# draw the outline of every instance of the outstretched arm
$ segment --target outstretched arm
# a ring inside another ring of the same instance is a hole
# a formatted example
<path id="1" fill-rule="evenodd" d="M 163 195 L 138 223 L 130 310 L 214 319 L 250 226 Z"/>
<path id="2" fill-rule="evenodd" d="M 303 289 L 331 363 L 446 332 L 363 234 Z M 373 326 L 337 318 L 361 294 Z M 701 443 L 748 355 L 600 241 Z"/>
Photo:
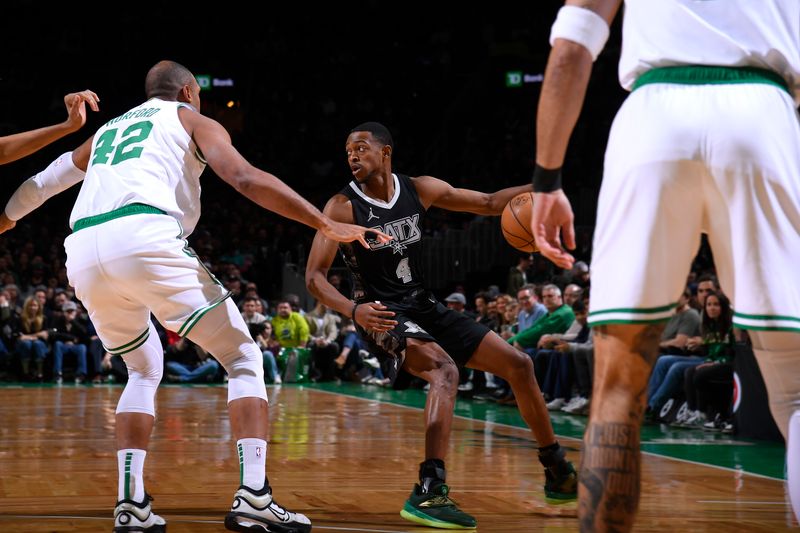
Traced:
<path id="1" fill-rule="evenodd" d="M 360 226 L 335 222 L 325 215 L 277 177 L 254 167 L 235 149 L 226 130 L 217 122 L 189 109 L 181 108 L 179 112 L 180 120 L 200 149 L 209 165 L 219 177 L 232 186 L 239 192 L 262 207 L 321 231 L 326 236 L 337 241 L 348 242 L 358 240 L 366 248 L 365 231 L 374 231 Z M 375 231 L 379 238 L 389 240 L 391 236 Z"/>
<path id="2" fill-rule="evenodd" d="M 18 220 L 39 207 L 49 198 L 69 188 L 83 180 L 88 163 L 93 138 L 90 138 L 74 151 L 62 154 L 45 169 L 27 180 L 20 185 L 9 200 L 3 212 L 0 216 L 0 234 L 12 229 Z"/>
<path id="3" fill-rule="evenodd" d="M 86 103 L 94 111 L 98 111 L 99 97 L 92 91 L 86 90 L 81 92 L 67 94 L 64 98 L 65 105 L 68 113 L 67 119 L 62 123 L 21 133 L 0 137 L 0 164 L 6 164 L 31 154 L 72 132 L 77 131 L 86 123 Z"/>
<path id="4" fill-rule="evenodd" d="M 518 186 L 504 189 L 491 193 L 484 193 L 468 189 L 454 188 L 445 181 L 429 176 L 423 176 L 412 179 L 421 201 L 426 209 L 433 206 L 452 211 L 468 212 L 485 215 L 500 215 L 508 202 L 518 194 L 531 191 L 531 185 Z"/>
<path id="5" fill-rule="evenodd" d="M 561 239 L 567 249 L 575 249 L 575 241 L 572 209 L 560 186 L 560 173 L 569 140 L 583 104 L 594 58 L 587 45 L 565 37 L 556 37 L 547 64 L 537 112 L 537 144 L 532 221 L 532 232 L 542 254 L 562 268 L 570 268 L 575 260 L 561 245 Z M 612 22 L 622 0 L 568 0 L 565 4 L 590 10 L 604 20 L 607 27 Z M 556 34 L 570 34 L 569 29 Z"/>
<path id="6" fill-rule="evenodd" d="M 369 302 L 359 305 L 356 309 L 354 302 L 340 293 L 327 279 L 327 274 L 335 258 L 338 246 L 337 242 L 326 237 L 322 232 L 318 231 L 313 241 L 306 268 L 306 284 L 309 291 L 317 300 L 346 317 L 350 317 L 364 328 L 386 331 L 392 328 L 398 323 L 392 319 L 394 313 L 386 310 L 386 306 L 373 302 Z M 352 210 L 346 197 L 337 194 L 325 206 L 324 213 L 333 220 L 345 223 L 353 223 Z"/>

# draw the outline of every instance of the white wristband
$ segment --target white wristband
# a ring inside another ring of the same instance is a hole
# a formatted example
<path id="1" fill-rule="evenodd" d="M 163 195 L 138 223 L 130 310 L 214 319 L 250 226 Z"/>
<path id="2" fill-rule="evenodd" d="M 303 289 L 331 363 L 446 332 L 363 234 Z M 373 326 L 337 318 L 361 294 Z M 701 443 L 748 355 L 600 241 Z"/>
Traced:
<path id="1" fill-rule="evenodd" d="M 565 39 L 584 46 L 591 54 L 593 61 L 595 61 L 607 42 L 610 31 L 608 24 L 605 19 L 592 10 L 572 5 L 565 5 L 559 11 L 555 22 L 552 27 L 549 41 L 552 47 L 556 39 Z"/>
<path id="2" fill-rule="evenodd" d="M 71 151 L 63 154 L 51 163 L 46 169 L 25 181 L 14 193 L 5 207 L 5 214 L 11 221 L 17 221 L 40 206 L 49 198 L 67 189 L 73 185 L 83 180 L 85 173 L 74 165 Z"/>

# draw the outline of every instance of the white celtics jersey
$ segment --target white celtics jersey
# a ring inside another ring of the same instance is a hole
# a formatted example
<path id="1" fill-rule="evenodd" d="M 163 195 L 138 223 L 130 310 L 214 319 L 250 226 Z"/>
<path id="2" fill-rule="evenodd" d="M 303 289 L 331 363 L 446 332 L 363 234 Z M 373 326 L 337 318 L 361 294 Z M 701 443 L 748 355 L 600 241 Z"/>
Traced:
<path id="1" fill-rule="evenodd" d="M 178 109 L 186 104 L 153 98 L 103 125 L 95 134 L 88 169 L 70 219 L 71 228 L 79 219 L 100 215 L 130 204 L 139 203 L 159 208 L 177 219 L 183 228 L 183 237 L 188 236 L 193 230 L 200 216 L 200 185 L 199 178 L 205 167 L 205 163 L 195 144 L 178 119 Z"/>
<path id="2" fill-rule="evenodd" d="M 781 74 L 788 82 L 795 95 L 800 95 L 800 0 L 625 0 L 622 53 L 619 68 L 619 75 L 622 86 L 629 90 L 638 76 L 651 68 L 678 65 L 748 66 L 769 69 Z"/>

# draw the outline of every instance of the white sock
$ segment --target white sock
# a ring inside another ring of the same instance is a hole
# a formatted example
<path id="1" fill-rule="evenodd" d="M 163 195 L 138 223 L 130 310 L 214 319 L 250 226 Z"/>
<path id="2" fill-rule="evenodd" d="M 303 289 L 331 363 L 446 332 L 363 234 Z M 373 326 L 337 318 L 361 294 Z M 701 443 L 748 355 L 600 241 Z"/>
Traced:
<path id="1" fill-rule="evenodd" d="M 259 490 L 264 487 L 267 444 L 265 440 L 254 438 L 245 438 L 237 441 L 237 447 L 240 469 L 240 484 L 248 487 L 254 490 Z"/>
<path id="2" fill-rule="evenodd" d="M 787 445 L 787 480 L 789 491 L 790 499 L 796 519 L 800 522 L 800 410 L 793 413 L 789 423 L 789 435 Z"/>
<path id="3" fill-rule="evenodd" d="M 128 499 L 137 502 L 142 502 L 144 499 L 144 492 L 143 467 L 146 454 L 146 450 L 134 449 L 123 449 L 118 451 L 118 470 L 119 474 L 118 491 L 118 500 Z"/>

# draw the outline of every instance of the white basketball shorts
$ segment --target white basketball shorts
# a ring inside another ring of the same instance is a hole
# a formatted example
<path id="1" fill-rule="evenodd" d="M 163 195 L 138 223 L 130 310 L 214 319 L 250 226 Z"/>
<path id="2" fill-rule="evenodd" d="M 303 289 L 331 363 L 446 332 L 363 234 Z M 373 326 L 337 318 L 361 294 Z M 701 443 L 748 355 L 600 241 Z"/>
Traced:
<path id="1" fill-rule="evenodd" d="M 686 282 L 692 260 L 697 252 L 702 232 L 708 234 L 722 290 L 732 299 L 735 325 L 744 329 L 800 331 L 800 287 L 796 274 L 800 260 L 800 134 L 794 101 L 783 89 L 765 84 L 678 85 L 661 83 L 642 86 L 630 95 L 615 118 L 608 143 L 594 239 L 589 323 L 593 324 L 658 322 L 669 319 Z"/>
<path id="2" fill-rule="evenodd" d="M 122 355 L 140 346 L 147 339 L 151 312 L 166 328 L 185 337 L 205 314 L 228 297 L 229 293 L 205 267 L 180 236 L 181 230 L 177 221 L 170 216 L 158 214 L 138 214 L 114 219 L 76 231 L 66 239 L 67 271 L 70 282 L 75 288 L 76 295 L 85 306 L 105 348 L 111 354 Z"/>

